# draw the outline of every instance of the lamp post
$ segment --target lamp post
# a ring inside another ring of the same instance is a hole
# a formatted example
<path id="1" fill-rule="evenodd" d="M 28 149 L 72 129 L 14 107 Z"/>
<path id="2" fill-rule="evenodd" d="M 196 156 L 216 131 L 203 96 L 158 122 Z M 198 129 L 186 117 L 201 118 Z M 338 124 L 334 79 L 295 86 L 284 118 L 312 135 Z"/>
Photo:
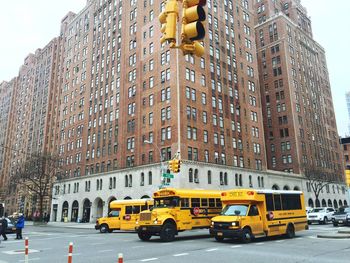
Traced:
<path id="1" fill-rule="evenodd" d="M 163 171 L 163 157 L 160 149 L 156 144 L 151 141 L 147 140 L 142 141 L 147 144 L 151 144 L 156 147 L 159 152 L 160 158 L 160 172 L 161 180 L 161 184 L 160 188 L 162 188 L 164 184 Z"/>

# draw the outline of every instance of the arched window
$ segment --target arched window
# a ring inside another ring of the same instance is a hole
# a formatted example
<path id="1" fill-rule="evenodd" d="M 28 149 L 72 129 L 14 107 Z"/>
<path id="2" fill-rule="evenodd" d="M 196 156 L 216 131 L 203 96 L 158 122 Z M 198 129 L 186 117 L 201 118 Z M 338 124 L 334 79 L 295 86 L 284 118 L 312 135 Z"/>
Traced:
<path id="1" fill-rule="evenodd" d="M 243 186 L 242 175 L 243 174 L 239 174 L 239 186 Z"/>
<path id="2" fill-rule="evenodd" d="M 149 171 L 148 176 L 148 181 L 149 185 L 152 185 L 152 173 L 153 172 Z"/>
<path id="3" fill-rule="evenodd" d="M 318 199 L 316 199 L 316 207 L 320 207 L 320 200 Z"/>
<path id="4" fill-rule="evenodd" d="M 109 189 L 112 189 L 113 185 L 113 179 L 111 178 L 109 178 Z"/>
<path id="5" fill-rule="evenodd" d="M 253 187 L 252 178 L 251 174 L 250 176 L 249 174 L 249 187 Z M 259 177 L 259 179 L 260 179 L 260 178 Z"/>
<path id="6" fill-rule="evenodd" d="M 100 186 L 100 182 L 98 178 L 96 181 L 96 190 L 99 190 Z"/>
<path id="7" fill-rule="evenodd" d="M 314 207 L 314 203 L 312 199 L 310 197 L 308 201 L 308 206 L 310 207 Z"/>
<path id="8" fill-rule="evenodd" d="M 297 186 L 296 185 L 293 189 L 293 190 L 298 191 L 300 191 L 300 188 Z"/>
<path id="9" fill-rule="evenodd" d="M 342 200 L 339 200 L 339 207 L 343 206 Z"/>
<path id="10" fill-rule="evenodd" d="M 144 181 L 145 177 L 144 179 L 144 174 L 142 171 L 140 181 L 140 186 L 144 186 Z"/>
<path id="11" fill-rule="evenodd" d="M 331 207 L 333 206 L 332 202 L 329 198 L 328 200 L 328 206 Z"/>
<path id="12" fill-rule="evenodd" d="M 113 189 L 117 188 L 116 187 L 116 177 L 113 177 Z"/>
<path id="13" fill-rule="evenodd" d="M 338 208 L 338 204 L 336 200 L 334 198 L 333 204 L 334 208 Z M 334 190 L 334 185 L 333 188 Z"/>
<path id="14" fill-rule="evenodd" d="M 238 179 L 238 175 L 236 172 L 235 177 L 235 185 L 238 186 L 239 184 Z"/>
<path id="15" fill-rule="evenodd" d="M 125 187 L 128 187 L 129 183 L 128 185 L 128 175 L 125 175 Z"/>
<path id="16" fill-rule="evenodd" d="M 283 188 L 283 190 L 290 190 L 289 186 L 287 185 L 286 184 Z"/>
<path id="17" fill-rule="evenodd" d="M 326 201 L 325 199 L 322 199 L 322 207 L 326 207 L 327 206 Z"/>
<path id="18" fill-rule="evenodd" d="M 211 184 L 212 182 L 211 172 L 210 169 L 207 173 L 208 180 L 208 184 Z"/>
<path id="19" fill-rule="evenodd" d="M 261 187 L 264 188 L 264 177 L 261 177 Z"/>
<path id="20" fill-rule="evenodd" d="M 195 169 L 194 172 L 194 181 L 195 183 L 199 183 L 198 170 L 199 169 Z"/>
<path id="21" fill-rule="evenodd" d="M 276 184 L 275 183 L 272 187 L 272 190 L 279 190 L 279 186 Z"/>
<path id="22" fill-rule="evenodd" d="M 191 167 L 189 170 L 189 182 L 192 183 L 193 181 L 193 170 Z"/>
<path id="23" fill-rule="evenodd" d="M 261 187 L 260 176 L 258 176 L 258 187 Z"/>
<path id="24" fill-rule="evenodd" d="M 224 174 L 224 184 L 227 185 L 228 185 L 228 176 L 226 171 Z"/>
<path id="25" fill-rule="evenodd" d="M 347 206 L 348 204 L 346 200 L 344 200 L 344 206 Z"/>
<path id="26" fill-rule="evenodd" d="M 220 185 L 224 185 L 223 172 L 220 172 L 219 176 L 220 174 Z"/>
<path id="27" fill-rule="evenodd" d="M 132 187 L 132 176 L 133 175 L 129 174 L 129 187 Z"/>

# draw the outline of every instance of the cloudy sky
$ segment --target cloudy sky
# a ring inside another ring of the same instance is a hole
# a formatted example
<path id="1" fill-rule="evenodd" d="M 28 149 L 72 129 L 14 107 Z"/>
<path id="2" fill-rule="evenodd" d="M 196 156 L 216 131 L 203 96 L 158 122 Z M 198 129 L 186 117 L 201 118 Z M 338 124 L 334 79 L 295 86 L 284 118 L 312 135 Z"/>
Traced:
<path id="1" fill-rule="evenodd" d="M 3 0 L 1 4 L 2 13 L 0 17 L 0 33 L 1 37 L 0 46 L 0 82 L 3 80 L 9 80 L 18 74 L 18 70 L 24 59 L 31 52 L 35 52 L 36 48 L 43 47 L 54 37 L 59 35 L 60 21 L 68 11 L 79 12 L 84 6 L 87 0 L 62 0 L 58 1 L 38 0 L 23 0 L 9 1 Z M 350 0 L 302 0 L 302 4 L 307 8 L 308 14 L 312 20 L 314 37 L 326 50 L 328 65 L 337 120 L 338 131 L 341 136 L 350 135 L 348 128 L 349 121 L 344 94 L 350 90 L 350 17 L 349 13 L 350 7 Z"/>

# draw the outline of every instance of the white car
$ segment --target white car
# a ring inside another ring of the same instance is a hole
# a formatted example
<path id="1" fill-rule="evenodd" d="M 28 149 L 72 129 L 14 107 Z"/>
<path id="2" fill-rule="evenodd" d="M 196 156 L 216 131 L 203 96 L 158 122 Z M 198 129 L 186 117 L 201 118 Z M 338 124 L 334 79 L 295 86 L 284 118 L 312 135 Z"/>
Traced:
<path id="1" fill-rule="evenodd" d="M 316 223 L 316 222 L 320 224 L 325 224 L 331 221 L 334 213 L 335 212 L 334 208 L 330 207 L 318 207 L 320 208 L 315 208 L 310 211 L 307 215 L 308 224 Z"/>

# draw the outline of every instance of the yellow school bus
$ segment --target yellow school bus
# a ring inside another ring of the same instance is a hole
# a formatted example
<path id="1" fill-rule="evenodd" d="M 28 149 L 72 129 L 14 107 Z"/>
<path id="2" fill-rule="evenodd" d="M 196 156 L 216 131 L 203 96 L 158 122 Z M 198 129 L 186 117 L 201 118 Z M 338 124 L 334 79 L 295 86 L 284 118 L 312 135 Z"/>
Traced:
<path id="1" fill-rule="evenodd" d="M 115 200 L 110 203 L 110 211 L 107 217 L 102 217 L 96 220 L 95 230 L 100 230 L 101 233 L 113 232 L 111 231 L 115 230 L 135 230 L 135 224 L 140 212 L 146 210 L 150 209 L 153 205 L 153 200 L 147 199 L 130 199 L 128 200 Z"/>
<path id="2" fill-rule="evenodd" d="M 258 237 L 281 235 L 285 235 L 289 238 L 294 237 L 296 231 L 308 229 L 306 214 L 305 209 L 304 196 L 301 191 L 258 190 L 246 189 L 236 189 L 222 192 L 221 199 L 224 207 L 220 216 L 212 218 L 210 233 L 217 241 L 221 241 L 225 238 L 239 238 L 242 242 L 247 243 Z"/>
<path id="3" fill-rule="evenodd" d="M 211 218 L 217 215 L 221 212 L 222 207 L 220 199 L 221 191 L 215 190 L 173 189 L 175 188 L 169 188 L 165 189 L 161 189 L 153 194 L 154 202 L 154 206 L 151 210 L 140 212 L 139 221 L 135 223 L 139 238 L 144 241 L 148 240 L 153 236 L 160 236 L 161 240 L 167 242 L 172 241 L 179 232 L 199 228 L 209 228 L 211 223 Z"/>

